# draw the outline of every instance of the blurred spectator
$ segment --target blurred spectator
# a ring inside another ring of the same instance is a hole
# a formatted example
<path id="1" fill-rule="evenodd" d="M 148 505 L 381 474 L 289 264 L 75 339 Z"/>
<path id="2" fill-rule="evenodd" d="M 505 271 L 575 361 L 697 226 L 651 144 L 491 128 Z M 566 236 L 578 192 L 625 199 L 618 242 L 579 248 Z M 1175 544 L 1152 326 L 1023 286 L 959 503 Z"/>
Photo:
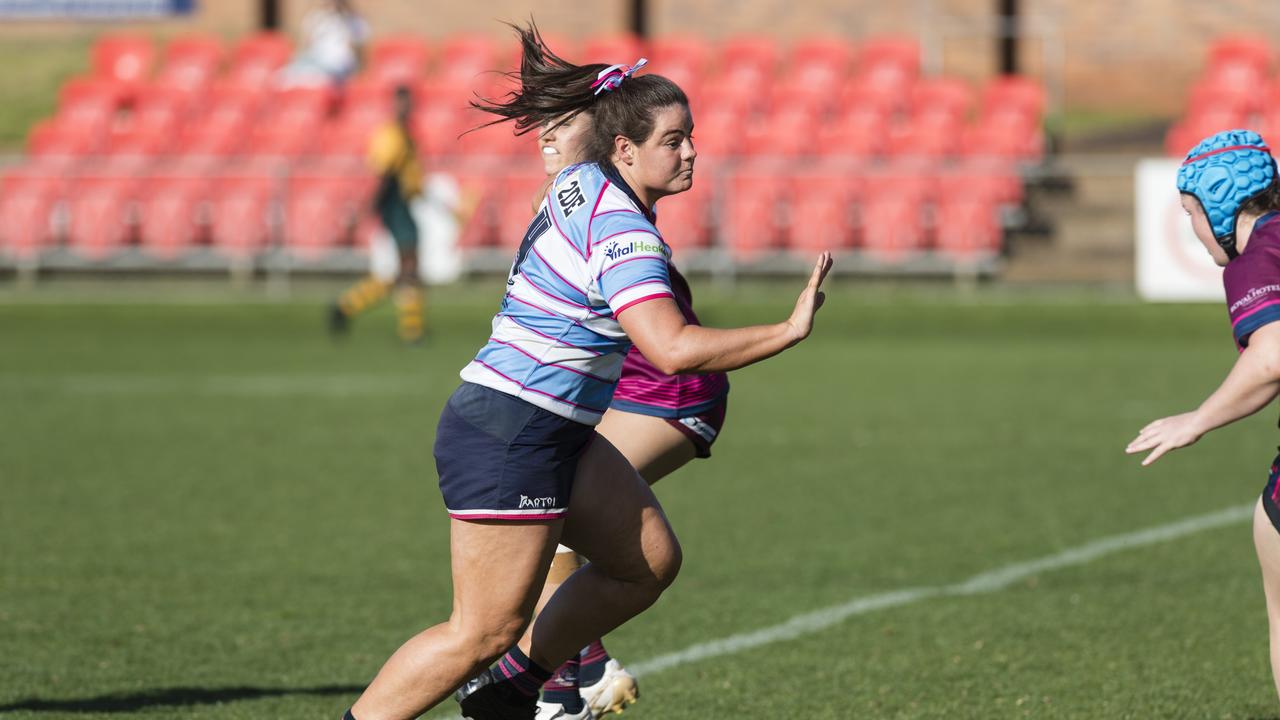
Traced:
<path id="1" fill-rule="evenodd" d="M 395 300 L 398 312 L 398 328 L 401 339 L 411 343 L 420 340 L 424 332 L 423 313 L 424 295 L 418 269 L 419 230 L 411 209 L 411 203 L 422 193 L 424 174 L 409 128 L 412 111 L 412 99 L 408 88 L 401 86 L 395 93 L 395 118 L 375 131 L 369 147 L 369 162 L 379 176 L 379 183 L 373 199 L 372 208 L 396 244 L 399 257 L 399 272 L 394 284 L 398 287 Z M 351 318 L 369 309 L 387 296 L 392 285 L 371 274 L 345 292 L 330 309 L 330 330 L 336 334 L 344 332 Z"/>
<path id="2" fill-rule="evenodd" d="M 286 86 L 340 83 L 359 69 L 363 48 L 369 36 L 369 24 L 356 12 L 350 0 L 322 0 L 319 4 L 311 8 L 302 19 L 298 53 L 289 65 L 281 71 L 281 84 Z"/>

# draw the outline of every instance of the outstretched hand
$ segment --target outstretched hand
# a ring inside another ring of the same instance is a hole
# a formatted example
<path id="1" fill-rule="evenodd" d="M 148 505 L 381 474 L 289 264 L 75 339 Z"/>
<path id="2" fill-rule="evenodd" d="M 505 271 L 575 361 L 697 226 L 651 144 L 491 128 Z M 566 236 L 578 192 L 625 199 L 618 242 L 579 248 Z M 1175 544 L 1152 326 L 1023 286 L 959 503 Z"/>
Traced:
<path id="1" fill-rule="evenodd" d="M 797 343 L 808 337 L 812 330 L 816 313 L 825 301 L 825 295 L 821 290 L 821 284 L 834 264 L 831 252 L 822 252 L 819 257 L 805 289 L 801 292 L 791 316 L 787 321 L 793 331 L 793 343 Z"/>
<path id="2" fill-rule="evenodd" d="M 1136 438 L 1128 444 L 1125 450 L 1126 454 L 1133 454 L 1151 451 L 1141 463 L 1144 466 L 1150 465 L 1169 451 L 1191 445 L 1198 441 L 1203 434 L 1203 430 L 1199 429 L 1194 411 L 1156 420 L 1144 427 Z"/>

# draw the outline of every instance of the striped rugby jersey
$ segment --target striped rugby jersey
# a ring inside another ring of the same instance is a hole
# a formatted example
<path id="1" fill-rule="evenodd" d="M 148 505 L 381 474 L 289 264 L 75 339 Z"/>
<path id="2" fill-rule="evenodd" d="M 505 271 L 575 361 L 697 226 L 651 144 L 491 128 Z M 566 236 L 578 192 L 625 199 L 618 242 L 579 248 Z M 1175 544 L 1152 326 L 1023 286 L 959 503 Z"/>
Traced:
<path id="1" fill-rule="evenodd" d="M 549 189 L 528 229 L 517 253 L 489 341 L 460 373 L 463 380 L 496 389 L 569 419 L 586 424 L 596 425 L 610 404 L 630 342 L 616 318 L 624 309 L 653 298 L 674 297 L 668 272 L 670 250 L 657 231 L 647 210 L 613 168 L 586 162 L 563 169 Z"/>
<path id="2" fill-rule="evenodd" d="M 1280 220 L 1280 214 L 1268 213 L 1257 220 L 1244 250 L 1224 268 L 1223 279 L 1229 315 L 1237 348 L 1241 352 L 1247 347 L 1251 334 L 1262 326 L 1280 320 Z"/>

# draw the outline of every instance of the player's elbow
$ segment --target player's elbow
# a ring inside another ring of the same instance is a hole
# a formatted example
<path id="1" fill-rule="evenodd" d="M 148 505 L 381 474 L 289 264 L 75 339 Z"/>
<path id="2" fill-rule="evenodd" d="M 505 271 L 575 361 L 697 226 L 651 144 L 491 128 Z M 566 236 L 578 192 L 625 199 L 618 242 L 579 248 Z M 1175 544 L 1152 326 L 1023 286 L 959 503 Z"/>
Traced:
<path id="1" fill-rule="evenodd" d="M 658 353 L 656 358 L 649 357 L 650 362 L 661 372 L 666 375 L 676 375 L 691 372 L 692 369 L 689 364 L 689 360 L 675 349 L 665 349 Z"/>

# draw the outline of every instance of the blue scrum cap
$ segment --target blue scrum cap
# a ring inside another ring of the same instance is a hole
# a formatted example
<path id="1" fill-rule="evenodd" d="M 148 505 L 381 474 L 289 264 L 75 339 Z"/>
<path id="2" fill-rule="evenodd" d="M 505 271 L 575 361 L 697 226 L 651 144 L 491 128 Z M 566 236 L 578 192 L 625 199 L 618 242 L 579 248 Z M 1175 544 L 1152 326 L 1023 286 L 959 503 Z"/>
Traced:
<path id="1" fill-rule="evenodd" d="M 1229 257 L 1235 257 L 1235 232 L 1238 213 L 1245 202 L 1266 190 L 1276 179 L 1276 163 L 1259 133 L 1247 130 L 1230 130 L 1217 133 L 1203 140 L 1190 151 L 1178 172 L 1177 181 L 1178 191 L 1196 196 L 1207 215 L 1214 235 Z"/>

